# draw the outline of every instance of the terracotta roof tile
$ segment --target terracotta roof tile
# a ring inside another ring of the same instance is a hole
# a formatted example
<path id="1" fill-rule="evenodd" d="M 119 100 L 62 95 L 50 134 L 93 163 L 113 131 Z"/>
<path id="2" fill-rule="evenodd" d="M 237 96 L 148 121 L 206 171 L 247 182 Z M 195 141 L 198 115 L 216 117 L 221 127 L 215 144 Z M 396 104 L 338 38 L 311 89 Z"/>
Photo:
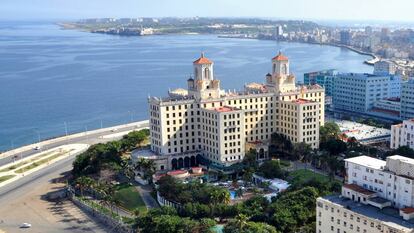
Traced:
<path id="1" fill-rule="evenodd" d="M 202 53 L 200 58 L 194 61 L 193 64 L 212 64 L 213 62 L 209 60 L 209 59 L 204 56 L 204 53 Z"/>
<path id="2" fill-rule="evenodd" d="M 288 57 L 284 56 L 280 51 L 277 56 L 276 56 L 271 60 L 282 61 L 288 61 Z"/>

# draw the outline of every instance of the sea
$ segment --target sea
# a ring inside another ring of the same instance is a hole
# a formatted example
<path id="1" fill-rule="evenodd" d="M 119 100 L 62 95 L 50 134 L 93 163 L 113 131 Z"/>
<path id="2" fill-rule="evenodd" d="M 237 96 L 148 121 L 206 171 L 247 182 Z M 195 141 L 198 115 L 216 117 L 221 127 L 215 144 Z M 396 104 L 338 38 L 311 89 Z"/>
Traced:
<path id="1" fill-rule="evenodd" d="M 241 89 L 248 82 L 263 82 L 265 76 L 271 69 L 271 58 L 281 51 L 290 58 L 290 70 L 301 82 L 304 73 L 326 69 L 337 69 L 341 72 L 372 72 L 373 68 L 363 63 L 368 57 L 342 48 L 301 43 L 294 43 L 246 39 L 220 38 L 216 35 L 160 35 L 137 37 L 129 37 L 91 33 L 77 30 L 64 30 L 54 22 L 21 22 L 0 21 L 0 151 L 4 151 L 37 141 L 64 135 L 66 126 L 69 133 L 73 133 L 141 120 L 148 119 L 147 96 L 166 96 L 169 89 L 186 86 L 186 81 L 192 74 L 192 61 L 198 58 L 202 52 L 214 62 L 215 78 L 220 79 L 223 89 Z"/>

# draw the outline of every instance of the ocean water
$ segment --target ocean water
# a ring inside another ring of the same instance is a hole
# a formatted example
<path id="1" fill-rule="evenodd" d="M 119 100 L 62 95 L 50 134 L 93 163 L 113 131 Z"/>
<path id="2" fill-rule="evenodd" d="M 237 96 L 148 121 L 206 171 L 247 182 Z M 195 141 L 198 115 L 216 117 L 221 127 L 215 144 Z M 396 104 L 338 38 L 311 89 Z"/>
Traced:
<path id="1" fill-rule="evenodd" d="M 0 22 L 0 151 L 37 141 L 39 136 L 41 140 L 65 134 L 65 121 L 70 133 L 114 125 L 147 118 L 147 96 L 165 96 L 169 88 L 185 87 L 186 81 L 192 72 L 192 62 L 204 51 L 207 57 L 215 62 L 215 77 L 221 79 L 223 89 L 240 89 L 247 82 L 262 82 L 266 73 L 271 70 L 270 59 L 280 50 L 290 58 L 291 72 L 296 75 L 298 80 L 303 80 L 303 73 L 325 69 L 335 68 L 340 71 L 357 72 L 372 72 L 372 67 L 362 64 L 368 58 L 345 49 L 335 47 L 295 43 L 281 43 L 270 41 L 219 38 L 214 35 L 176 35 L 133 37 L 124 37 L 109 35 L 95 34 L 73 30 L 63 30 L 52 22 Z"/>

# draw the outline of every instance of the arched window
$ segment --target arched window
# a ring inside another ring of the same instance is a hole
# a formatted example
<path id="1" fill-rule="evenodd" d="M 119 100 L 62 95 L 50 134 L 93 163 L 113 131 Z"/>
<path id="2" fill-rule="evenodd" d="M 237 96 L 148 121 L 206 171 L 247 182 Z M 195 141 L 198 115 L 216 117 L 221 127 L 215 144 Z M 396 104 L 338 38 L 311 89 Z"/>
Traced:
<path id="1" fill-rule="evenodd" d="M 208 68 L 205 68 L 204 73 L 205 73 L 204 76 L 205 79 L 210 79 L 209 70 Z"/>
<path id="2" fill-rule="evenodd" d="M 273 72 L 271 73 L 275 73 L 276 69 L 276 64 L 273 64 Z"/>
<path id="3" fill-rule="evenodd" d="M 196 68 L 195 67 L 194 72 L 195 79 L 198 79 L 198 69 Z"/>
<path id="4" fill-rule="evenodd" d="M 282 72 L 283 74 L 287 74 L 287 66 L 285 63 L 282 67 Z"/>

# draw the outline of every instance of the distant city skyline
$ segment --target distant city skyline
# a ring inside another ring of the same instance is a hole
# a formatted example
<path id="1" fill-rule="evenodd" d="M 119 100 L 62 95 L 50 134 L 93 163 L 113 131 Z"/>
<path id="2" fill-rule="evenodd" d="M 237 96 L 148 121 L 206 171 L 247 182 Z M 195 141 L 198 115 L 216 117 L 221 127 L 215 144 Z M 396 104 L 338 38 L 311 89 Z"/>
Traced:
<path id="1" fill-rule="evenodd" d="M 111 17 L 193 17 L 197 16 L 202 17 L 264 17 L 286 19 L 329 20 L 359 20 L 364 21 L 369 20 L 400 21 L 409 22 L 414 21 L 414 16 L 411 11 L 414 7 L 414 3 L 410 0 L 396 0 L 391 2 L 387 0 L 352 0 L 342 1 L 320 0 L 292 0 L 288 1 L 274 0 L 260 0 L 256 1 L 240 0 L 216 0 L 202 1 L 180 0 L 154 0 L 150 1 L 134 0 L 123 0 L 119 1 L 105 0 L 73 0 L 69 1 L 57 0 L 2 0 L 0 11 L 0 19 L 4 20 L 49 19 L 69 19 Z"/>

